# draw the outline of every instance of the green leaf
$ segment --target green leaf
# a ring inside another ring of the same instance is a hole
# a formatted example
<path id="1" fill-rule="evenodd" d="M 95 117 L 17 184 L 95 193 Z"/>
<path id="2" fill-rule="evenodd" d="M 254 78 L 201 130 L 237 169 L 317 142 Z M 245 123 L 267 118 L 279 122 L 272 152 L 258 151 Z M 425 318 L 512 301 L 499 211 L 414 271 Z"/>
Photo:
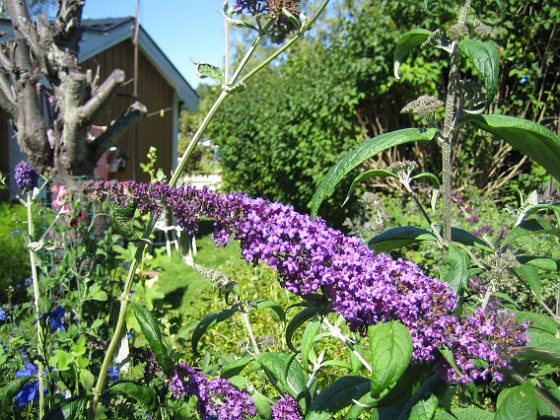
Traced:
<path id="1" fill-rule="evenodd" d="M 139 403 L 151 411 L 155 409 L 157 405 L 157 400 L 154 391 L 150 388 L 135 383 L 131 381 L 124 381 L 116 383 L 110 387 L 109 386 L 109 391 L 124 394 L 134 399 Z"/>
<path id="2" fill-rule="evenodd" d="M 440 266 L 441 280 L 445 282 L 457 293 L 461 288 L 465 286 L 468 274 L 468 268 L 469 258 L 466 252 L 462 249 L 452 244 L 449 247 L 447 254 Z"/>
<path id="3" fill-rule="evenodd" d="M 421 400 L 413 406 L 408 419 L 411 420 L 431 420 L 434 415 L 439 403 L 438 397 L 431 395 L 427 400 Z"/>
<path id="4" fill-rule="evenodd" d="M 261 300 L 256 302 L 256 310 L 260 310 L 268 308 L 272 309 L 278 316 L 279 319 L 283 322 L 285 322 L 285 313 L 282 307 L 278 302 L 267 300 Z"/>
<path id="5" fill-rule="evenodd" d="M 516 315 L 515 319 L 519 322 L 529 322 L 532 329 L 533 328 L 537 328 L 545 331 L 552 335 L 556 335 L 558 331 L 559 327 L 558 322 L 553 319 L 549 316 L 532 312 L 526 311 L 513 311 Z"/>
<path id="6" fill-rule="evenodd" d="M 537 418 L 537 399 L 534 387 L 531 382 L 526 382 L 522 385 L 502 390 L 498 396 L 497 403 L 497 409 L 493 420 L 508 420 L 512 419 L 521 420 L 532 420 Z"/>
<path id="7" fill-rule="evenodd" d="M 229 318 L 239 311 L 229 309 L 223 311 L 212 313 L 204 317 L 197 325 L 192 335 L 191 340 L 191 346 L 196 355 L 201 355 L 198 351 L 198 343 L 207 330 L 219 322 L 223 321 Z"/>
<path id="8" fill-rule="evenodd" d="M 308 420 L 320 420 L 332 418 L 333 415 L 354 402 L 359 399 L 369 391 L 369 379 L 359 376 L 345 376 L 328 385 L 314 400 L 305 419 Z"/>
<path id="9" fill-rule="evenodd" d="M 223 365 L 220 377 L 227 379 L 233 376 L 237 375 L 250 363 L 256 359 L 252 356 L 246 356 Z"/>
<path id="10" fill-rule="evenodd" d="M 0 407 L 2 408 L 2 412 L 7 413 L 11 412 L 14 401 L 16 395 L 25 384 L 30 381 L 38 378 L 32 375 L 27 377 L 17 378 L 9 383 L 5 386 L 0 389 Z"/>
<path id="11" fill-rule="evenodd" d="M 543 234 L 556 235 L 556 236 L 560 235 L 560 230 L 552 225 L 548 222 L 544 220 L 538 219 L 526 219 L 528 220 L 523 220 L 520 224 L 513 228 L 504 239 L 501 246 L 506 246 L 514 241 L 529 235 Z"/>
<path id="12" fill-rule="evenodd" d="M 478 127 L 491 133 L 501 138 L 517 150 L 545 168 L 549 172 L 551 176 L 560 181 L 560 139 L 551 131 L 541 125 L 531 121 L 514 117 L 502 115 L 494 115 L 473 115 L 466 117 L 466 121 L 474 123 Z"/>
<path id="13" fill-rule="evenodd" d="M 406 326 L 397 321 L 392 321 L 375 324 L 369 327 L 368 330 L 370 345 L 372 366 L 371 385 L 371 394 L 379 394 L 397 381 L 409 365 L 412 357 L 412 342 L 410 334 Z"/>
<path id="14" fill-rule="evenodd" d="M 420 228 L 412 226 L 404 226 L 386 230 L 380 234 L 370 239 L 368 242 L 369 247 L 379 252 L 383 252 L 411 245 L 423 241 L 436 241 L 437 239 L 431 230 L 424 228 Z M 451 231 L 453 241 L 464 245 L 471 246 L 482 249 L 493 253 L 493 249 L 488 246 L 484 241 L 468 232 L 458 228 L 452 228 Z"/>
<path id="15" fill-rule="evenodd" d="M 342 205 L 343 206 L 346 204 L 355 189 L 357 184 L 369 178 L 376 176 L 387 177 L 391 177 L 398 178 L 398 175 L 390 171 L 386 170 L 377 169 L 373 169 L 364 172 L 358 175 L 353 181 L 350 187 L 345 200 Z"/>
<path id="16" fill-rule="evenodd" d="M 169 355 L 163 341 L 162 334 L 157 319 L 149 312 L 147 308 L 140 304 L 136 303 L 132 303 L 132 308 L 141 330 L 147 340 L 150 347 L 155 356 L 158 363 L 162 368 L 163 372 L 169 376 L 171 376 L 174 370 L 174 365 L 173 361 Z"/>
<path id="17" fill-rule="evenodd" d="M 433 233 L 429 230 L 411 226 L 403 226 L 405 227 L 400 227 L 389 229 L 374 237 L 368 241 L 368 246 L 378 252 L 383 252 L 398 248 L 404 247 L 421 241 L 435 241 L 436 239 Z"/>
<path id="18" fill-rule="evenodd" d="M 434 128 L 422 129 L 412 128 L 408 128 L 387 133 L 370 139 L 348 153 L 337 162 L 328 172 L 319 185 L 312 199 L 311 206 L 311 214 L 315 217 L 321 204 L 327 197 L 331 195 L 338 183 L 351 171 L 366 160 L 388 148 L 406 143 L 417 141 L 428 141 L 433 139 L 438 131 Z"/>
<path id="19" fill-rule="evenodd" d="M 437 348 L 439 349 L 438 350 L 450 366 L 454 369 L 457 374 L 461 377 L 463 376 L 454 358 L 453 354 L 449 348 L 441 346 Z"/>
<path id="20" fill-rule="evenodd" d="M 302 325 L 307 321 L 315 316 L 318 312 L 317 308 L 313 307 L 307 307 L 301 311 L 291 320 L 286 329 L 286 343 L 290 350 L 296 353 L 300 351 L 292 344 L 292 337 L 295 331 Z"/>
<path id="21" fill-rule="evenodd" d="M 271 418 L 272 410 L 269 400 L 267 397 L 255 390 L 251 395 L 251 397 L 259 414 L 265 419 Z"/>
<path id="22" fill-rule="evenodd" d="M 312 351 L 313 347 L 314 340 L 320 328 L 322 321 L 322 317 L 317 315 L 307 324 L 302 339 L 301 349 L 302 359 L 302 365 L 306 368 L 308 364 L 310 351 Z"/>
<path id="23" fill-rule="evenodd" d="M 95 383 L 96 378 L 91 371 L 90 371 L 86 369 L 81 369 L 79 375 L 80 383 L 81 383 L 85 390 L 89 392 L 93 387 Z"/>
<path id="24" fill-rule="evenodd" d="M 205 63 L 196 63 L 196 72 L 200 79 L 210 78 L 216 81 L 221 84 L 225 83 L 224 82 L 224 74 L 220 67 Z"/>
<path id="25" fill-rule="evenodd" d="M 280 383 L 284 391 L 288 392 L 293 398 L 297 400 L 299 395 L 305 392 L 306 388 L 307 378 L 299 361 L 293 360 L 288 354 L 274 352 L 260 354 L 256 360 L 261 366 L 269 371 Z"/>
<path id="26" fill-rule="evenodd" d="M 129 241 L 134 240 L 138 238 L 134 229 L 133 224 L 135 212 L 137 206 L 136 202 L 131 202 L 129 205 L 125 206 L 115 203 L 112 209 L 112 218 L 111 222 L 113 227 L 118 233 L 122 235 L 124 239 Z"/>
<path id="27" fill-rule="evenodd" d="M 404 59 L 412 49 L 416 48 L 426 41 L 431 34 L 430 30 L 422 29 L 413 29 L 403 35 L 399 40 L 395 49 L 394 56 L 394 75 L 396 79 L 400 79 L 399 68 L 400 65 Z"/>
<path id="28" fill-rule="evenodd" d="M 43 420 L 66 420 L 83 418 L 86 413 L 86 405 L 88 400 L 87 397 L 79 396 L 72 398 L 59 402 L 48 411 L 43 418 Z"/>
<path id="29" fill-rule="evenodd" d="M 541 284 L 539 275 L 538 270 L 535 266 L 527 264 L 522 265 L 510 268 L 516 274 L 532 289 L 536 296 L 540 300 L 541 298 Z"/>
<path id="30" fill-rule="evenodd" d="M 459 48 L 462 54 L 469 58 L 475 68 L 484 80 L 484 84 L 486 88 L 486 105 L 490 104 L 496 95 L 498 87 L 500 56 L 499 51 L 493 43 L 474 40 L 466 38 L 459 42 Z"/>
<path id="31" fill-rule="evenodd" d="M 439 179 L 435 174 L 428 172 L 424 172 L 419 174 L 418 174 L 411 177 L 412 180 L 415 180 L 425 178 L 429 180 L 434 188 L 439 189 L 441 185 Z"/>

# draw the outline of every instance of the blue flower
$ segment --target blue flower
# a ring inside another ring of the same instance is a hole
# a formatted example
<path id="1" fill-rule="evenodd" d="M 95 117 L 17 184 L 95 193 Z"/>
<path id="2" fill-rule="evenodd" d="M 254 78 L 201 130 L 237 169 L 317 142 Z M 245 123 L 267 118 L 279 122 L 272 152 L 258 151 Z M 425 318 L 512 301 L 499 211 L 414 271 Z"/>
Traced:
<path id="1" fill-rule="evenodd" d="M 20 230 L 18 229 L 15 230 L 9 233 L 9 236 L 12 237 L 20 233 Z"/>
<path id="2" fill-rule="evenodd" d="M 108 375 L 108 379 L 111 381 L 115 382 L 119 380 L 120 376 L 118 368 L 114 366 L 110 366 L 107 373 Z"/>
<path id="3" fill-rule="evenodd" d="M 29 382 L 23 385 L 19 392 L 15 395 L 15 399 L 14 406 L 18 408 L 24 407 L 25 405 L 34 401 L 38 395 L 38 388 L 39 384 L 37 380 L 32 382 Z"/>
<path id="4" fill-rule="evenodd" d="M 38 380 L 25 383 L 15 396 L 14 406 L 20 408 L 33 401 L 37 398 L 39 389 L 39 384 Z M 38 367 L 33 364 L 34 363 L 26 362 L 24 363 L 25 368 L 15 372 L 15 377 L 20 378 L 27 377 L 37 375 L 38 371 Z"/>
<path id="5" fill-rule="evenodd" d="M 6 317 L 4 310 L 0 307 L 0 321 L 5 321 Z"/>
<path id="6" fill-rule="evenodd" d="M 64 331 L 65 331 L 65 327 L 62 323 L 62 319 L 65 314 L 65 308 L 59 306 L 54 310 L 50 312 L 45 313 L 41 316 L 41 320 L 42 319 L 48 318 L 50 327 L 54 329 L 58 329 Z"/>

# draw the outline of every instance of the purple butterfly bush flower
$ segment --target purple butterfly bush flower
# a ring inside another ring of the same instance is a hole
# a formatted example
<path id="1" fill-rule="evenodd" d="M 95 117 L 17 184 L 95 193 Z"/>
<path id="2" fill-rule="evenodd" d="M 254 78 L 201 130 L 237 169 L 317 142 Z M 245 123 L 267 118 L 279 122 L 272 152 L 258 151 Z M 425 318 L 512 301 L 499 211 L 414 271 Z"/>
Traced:
<path id="1" fill-rule="evenodd" d="M 16 185 L 23 190 L 29 191 L 36 187 L 38 182 L 39 175 L 30 163 L 22 161 L 15 166 L 15 171 L 14 176 Z"/>
<path id="2" fill-rule="evenodd" d="M 451 381 L 468 382 L 481 378 L 500 380 L 502 370 L 509 369 L 516 354 L 527 341 L 527 325 L 518 323 L 506 311 L 480 310 L 463 319 L 453 313 L 456 303 L 455 292 L 445 283 L 428 276 L 414 263 L 382 254 L 376 254 L 358 239 L 331 228 L 320 218 L 315 219 L 297 212 L 292 207 L 258 198 L 254 199 L 240 193 L 217 194 L 207 189 L 196 189 L 192 187 L 171 188 L 165 185 L 130 183 L 126 185 L 127 193 L 123 196 L 120 184 L 97 181 L 85 184 L 85 192 L 95 197 L 109 197 L 117 201 L 135 200 L 140 210 L 158 215 L 167 207 L 182 228 L 190 234 L 195 233 L 201 217 L 214 220 L 216 245 L 226 245 L 231 237 L 239 241 L 243 258 L 251 263 L 263 262 L 278 271 L 280 284 L 289 291 L 308 300 L 320 301 L 345 317 L 351 330 L 366 335 L 368 325 L 391 320 L 398 320 L 408 327 L 413 343 L 413 362 L 432 361 L 438 356 L 437 348 L 449 348 L 455 357 L 461 373 L 456 374 L 445 361 L 441 362 L 445 378 Z"/>
<path id="3" fill-rule="evenodd" d="M 272 409 L 272 420 L 298 420 L 302 419 L 302 412 L 300 407 L 298 403 L 289 395 L 285 397 L 280 399 Z"/>
<path id="4" fill-rule="evenodd" d="M 256 408 L 253 401 L 247 393 L 237 389 L 228 380 L 221 378 L 209 379 L 202 373 L 183 362 L 176 366 L 175 373 L 169 381 L 169 388 L 171 393 L 175 398 L 196 396 L 197 400 L 196 409 L 202 419 L 235 420 L 242 420 L 256 414 Z"/>

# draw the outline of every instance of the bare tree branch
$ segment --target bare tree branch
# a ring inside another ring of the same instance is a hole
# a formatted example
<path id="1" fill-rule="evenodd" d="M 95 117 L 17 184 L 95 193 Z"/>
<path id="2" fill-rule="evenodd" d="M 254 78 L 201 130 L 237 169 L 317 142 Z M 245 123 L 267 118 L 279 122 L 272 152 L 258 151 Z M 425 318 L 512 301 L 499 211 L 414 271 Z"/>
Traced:
<path id="1" fill-rule="evenodd" d="M 82 106 L 80 108 L 79 112 L 82 119 L 90 123 L 95 119 L 101 110 L 114 95 L 117 89 L 125 80 L 125 74 L 123 70 L 115 69 L 97 90 L 94 93 L 92 97 Z"/>
<path id="2" fill-rule="evenodd" d="M 93 151 L 96 155 L 101 155 L 112 147 L 116 145 L 121 136 L 132 126 L 144 118 L 147 113 L 147 108 L 140 102 L 137 101 L 128 108 L 128 110 L 110 124 L 106 132 L 91 142 L 90 141 L 89 149 Z"/>

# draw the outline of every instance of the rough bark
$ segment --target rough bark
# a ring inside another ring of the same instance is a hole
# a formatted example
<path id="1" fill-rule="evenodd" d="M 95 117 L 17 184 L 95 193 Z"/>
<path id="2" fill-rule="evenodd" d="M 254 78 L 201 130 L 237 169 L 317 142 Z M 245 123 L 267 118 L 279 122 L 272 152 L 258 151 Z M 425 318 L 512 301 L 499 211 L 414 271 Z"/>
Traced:
<path id="1" fill-rule="evenodd" d="M 52 23 L 40 18 L 35 21 L 31 19 L 24 0 L 8 0 L 8 8 L 14 31 L 14 39 L 6 41 L 0 46 L 0 106 L 11 117 L 19 146 L 38 171 L 58 176 L 71 175 L 90 175 L 101 154 L 116 144 L 119 137 L 130 127 L 146 115 L 147 109 L 140 103 L 134 103 L 112 122 L 104 134 L 93 140 L 88 138 L 89 129 L 95 118 L 125 80 L 124 72 L 115 69 L 99 87 L 91 81 L 78 65 L 81 17 L 85 0 L 59 0 L 56 18 Z M 39 81 L 48 90 L 53 120 L 52 127 L 47 126 L 41 112 Z"/>

